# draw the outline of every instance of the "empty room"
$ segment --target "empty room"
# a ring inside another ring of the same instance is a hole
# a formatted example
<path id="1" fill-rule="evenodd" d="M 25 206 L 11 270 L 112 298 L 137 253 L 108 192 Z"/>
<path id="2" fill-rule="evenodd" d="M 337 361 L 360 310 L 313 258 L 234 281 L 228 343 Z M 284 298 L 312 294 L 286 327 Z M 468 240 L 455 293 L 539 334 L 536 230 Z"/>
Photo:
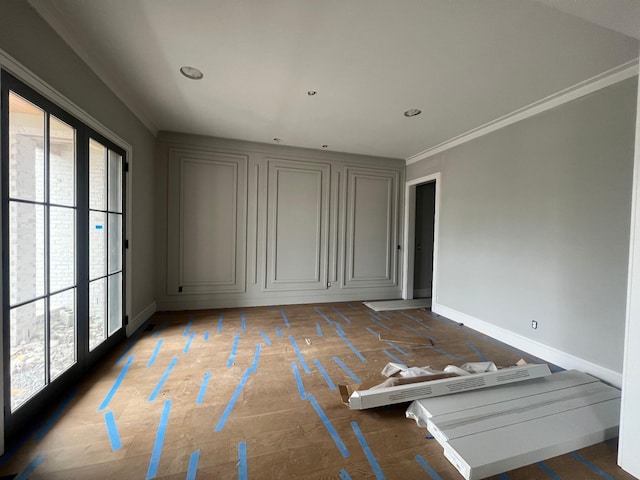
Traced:
<path id="1" fill-rule="evenodd" d="M 637 0 L 245 0 L 0 0 L 0 184 L 2 229 L 0 478 L 15 479 L 277 479 L 640 479 L 640 289 L 640 142 L 638 96 L 640 4 Z"/>

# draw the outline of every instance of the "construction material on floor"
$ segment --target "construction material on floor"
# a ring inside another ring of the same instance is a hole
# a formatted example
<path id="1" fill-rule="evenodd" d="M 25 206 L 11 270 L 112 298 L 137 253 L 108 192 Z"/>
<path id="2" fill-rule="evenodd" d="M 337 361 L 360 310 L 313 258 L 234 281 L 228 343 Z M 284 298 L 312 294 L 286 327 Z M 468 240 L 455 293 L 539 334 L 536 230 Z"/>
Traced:
<path id="1" fill-rule="evenodd" d="M 409 344 L 422 345 L 433 346 L 434 344 L 433 340 L 430 339 L 423 336 L 412 334 L 406 334 L 398 332 L 389 331 L 379 332 L 379 339 L 382 341 L 390 341 L 396 343 L 405 343 Z"/>
<path id="2" fill-rule="evenodd" d="M 436 379 L 415 383 L 373 389 L 365 384 L 339 384 L 339 389 L 343 403 L 348 404 L 351 409 L 365 409 L 394 404 L 472 390 L 480 389 L 552 375 L 547 364 L 528 364 L 526 365 L 506 368 L 496 371 L 445 378 Z"/>
<path id="3" fill-rule="evenodd" d="M 432 298 L 420 298 L 418 299 L 398 300 L 363 302 L 364 305 L 375 311 L 380 311 L 403 310 L 423 308 L 431 308 Z"/>
<path id="4" fill-rule="evenodd" d="M 417 400 L 409 406 L 406 415 L 427 428 L 444 449 L 444 455 L 467 480 L 476 480 L 547 459 L 615 437 L 618 431 L 620 400 L 620 391 L 603 383 L 588 375 L 577 371 L 565 371 L 524 383 L 505 385 L 491 389 L 466 392 L 448 397 L 446 402 L 438 398 Z"/>

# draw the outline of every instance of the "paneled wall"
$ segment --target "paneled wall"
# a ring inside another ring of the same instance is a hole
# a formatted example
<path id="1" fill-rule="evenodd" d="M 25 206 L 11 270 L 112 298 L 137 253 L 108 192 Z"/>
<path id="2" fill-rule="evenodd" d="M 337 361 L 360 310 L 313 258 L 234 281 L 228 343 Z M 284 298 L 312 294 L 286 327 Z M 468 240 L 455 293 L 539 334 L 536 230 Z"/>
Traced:
<path id="1" fill-rule="evenodd" d="M 156 284 L 158 308 L 164 310 L 397 298 L 401 296 L 399 251 L 400 239 L 399 213 L 402 203 L 400 183 L 404 181 L 404 164 L 403 160 L 368 157 L 171 133 L 160 133 L 157 152 L 157 251 L 158 275 Z"/>

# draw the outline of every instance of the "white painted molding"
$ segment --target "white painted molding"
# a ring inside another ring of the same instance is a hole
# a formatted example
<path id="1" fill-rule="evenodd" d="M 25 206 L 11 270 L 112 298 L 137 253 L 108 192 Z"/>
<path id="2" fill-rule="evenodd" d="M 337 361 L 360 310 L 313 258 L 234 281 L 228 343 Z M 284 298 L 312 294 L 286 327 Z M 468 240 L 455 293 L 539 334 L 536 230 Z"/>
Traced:
<path id="1" fill-rule="evenodd" d="M 592 375 L 620 389 L 622 382 L 622 374 L 584 359 L 562 351 L 550 346 L 528 338 L 503 328 L 434 302 L 432 306 L 432 311 L 456 322 L 462 323 L 470 328 L 546 361 L 566 369 L 575 369 Z"/>
<path id="2" fill-rule="evenodd" d="M 468 131 L 430 148 L 406 158 L 406 165 L 412 164 L 443 152 L 460 145 L 495 131 L 579 98 L 615 84 L 632 77 L 638 75 L 638 58 L 630 61 L 556 93 Z"/>
<path id="3" fill-rule="evenodd" d="M 127 336 L 131 336 L 139 328 L 157 311 L 157 307 L 156 302 L 152 302 L 139 313 L 132 319 L 127 327 Z"/>

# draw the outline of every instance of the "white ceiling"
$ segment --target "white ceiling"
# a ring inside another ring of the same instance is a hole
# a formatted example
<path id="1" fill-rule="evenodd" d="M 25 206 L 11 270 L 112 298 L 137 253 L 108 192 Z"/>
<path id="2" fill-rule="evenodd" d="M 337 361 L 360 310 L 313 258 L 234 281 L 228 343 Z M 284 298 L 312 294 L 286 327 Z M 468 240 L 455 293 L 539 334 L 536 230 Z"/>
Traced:
<path id="1" fill-rule="evenodd" d="M 640 33 L 633 27 L 640 24 L 640 0 L 125 0 L 29 0 L 33 7 L 152 130 L 165 130 L 272 143 L 275 137 L 282 139 L 282 144 L 338 151 L 401 158 L 407 158 L 458 135 L 638 57 Z M 196 66 L 205 73 L 204 79 L 192 82 L 178 72 L 182 65 Z M 403 117 L 404 110 L 419 107 L 424 113 L 414 118 Z M 308 89 L 318 91 L 316 96 L 307 96 Z"/>

